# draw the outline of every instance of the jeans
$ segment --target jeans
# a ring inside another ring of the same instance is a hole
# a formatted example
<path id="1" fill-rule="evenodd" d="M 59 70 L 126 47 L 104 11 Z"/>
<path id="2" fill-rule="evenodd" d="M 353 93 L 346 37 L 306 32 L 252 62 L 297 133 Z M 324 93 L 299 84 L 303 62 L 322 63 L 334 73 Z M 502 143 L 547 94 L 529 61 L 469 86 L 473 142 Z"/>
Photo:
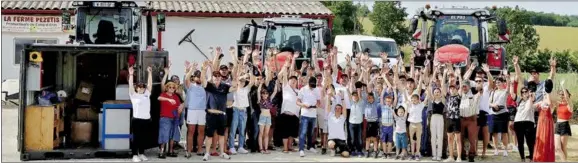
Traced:
<path id="1" fill-rule="evenodd" d="M 246 139 L 245 136 L 245 130 L 246 126 L 247 118 L 246 108 L 242 109 L 236 108 L 236 106 L 233 110 L 232 118 L 231 127 L 229 131 L 229 135 L 228 144 L 229 148 L 234 148 L 235 137 L 237 132 L 239 135 L 239 148 L 244 148 L 244 144 Z"/>
<path id="2" fill-rule="evenodd" d="M 348 129 L 349 127 L 349 134 L 353 142 L 352 143 L 352 151 L 361 152 L 362 150 L 362 124 L 356 124 L 350 123 Z"/>
<path id="3" fill-rule="evenodd" d="M 299 150 L 302 151 L 304 150 L 305 143 L 305 139 L 306 135 L 310 135 L 307 138 L 307 147 L 309 148 L 313 148 L 314 146 L 312 138 L 314 137 L 312 135 L 313 131 L 314 123 L 316 123 L 316 118 L 310 117 L 301 116 L 300 130 L 299 135 Z"/>

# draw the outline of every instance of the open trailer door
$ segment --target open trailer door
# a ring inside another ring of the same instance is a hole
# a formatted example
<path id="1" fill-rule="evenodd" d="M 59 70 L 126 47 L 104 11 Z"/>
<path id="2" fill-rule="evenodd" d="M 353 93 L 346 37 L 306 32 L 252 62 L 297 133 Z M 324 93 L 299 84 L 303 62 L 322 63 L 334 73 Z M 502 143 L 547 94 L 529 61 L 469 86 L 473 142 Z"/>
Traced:
<path id="1" fill-rule="evenodd" d="M 146 67 L 150 66 L 152 67 L 153 81 L 153 89 L 151 93 L 151 107 L 150 111 L 151 115 L 151 120 L 150 127 L 148 127 L 147 136 L 146 140 L 147 144 L 144 146 L 147 148 L 153 148 L 158 147 L 158 134 L 160 114 L 160 104 L 157 99 L 161 92 L 161 85 L 162 79 L 165 73 L 164 69 L 169 63 L 169 56 L 168 51 L 141 51 L 141 54 L 139 58 L 139 65 L 141 65 L 136 67 L 139 68 L 138 75 L 138 81 L 146 83 L 147 75 Z"/>

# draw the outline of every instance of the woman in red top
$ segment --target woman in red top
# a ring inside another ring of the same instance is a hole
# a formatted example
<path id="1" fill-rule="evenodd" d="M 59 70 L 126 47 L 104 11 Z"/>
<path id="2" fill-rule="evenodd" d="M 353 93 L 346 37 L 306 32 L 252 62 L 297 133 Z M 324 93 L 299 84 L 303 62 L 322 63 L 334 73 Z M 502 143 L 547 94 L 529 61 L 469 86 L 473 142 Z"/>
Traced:
<path id="1" fill-rule="evenodd" d="M 564 80 L 560 84 L 563 89 L 557 92 L 559 97 L 558 101 L 557 116 L 557 120 L 555 128 L 555 143 L 556 151 L 560 156 L 564 163 L 567 159 L 568 154 L 567 150 L 568 136 L 572 136 L 570 126 L 568 121 L 572 117 L 573 111 L 573 107 L 572 102 L 569 102 L 571 95 L 567 89 L 564 89 Z"/>
<path id="2" fill-rule="evenodd" d="M 180 116 L 176 116 L 181 114 L 184 106 L 179 99 L 179 95 L 174 92 L 179 86 L 179 85 L 171 81 L 165 84 L 166 91 L 162 93 L 158 98 L 160 102 L 160 110 L 159 131 L 158 142 L 160 145 L 160 149 L 159 158 L 165 158 L 164 150 L 165 148 L 165 144 L 169 143 L 169 150 L 168 157 L 177 157 L 177 155 L 174 151 L 174 142 L 180 140 L 179 125 L 178 118 L 179 120 Z"/>
<path id="3" fill-rule="evenodd" d="M 551 91 L 553 86 L 551 78 L 545 81 L 545 87 L 546 93 L 543 100 L 535 104 L 536 109 L 539 109 L 539 116 L 537 126 L 536 142 L 534 148 L 534 153 L 533 162 L 555 162 L 554 133 L 554 126 L 552 112 L 551 108 L 553 102 L 551 98 Z"/>
<path id="4" fill-rule="evenodd" d="M 513 144 L 510 144 L 511 148 L 514 152 L 518 150 L 518 144 L 515 131 L 514 128 L 514 121 L 516 114 L 517 110 L 517 106 L 518 96 L 514 95 L 514 96 L 510 95 L 508 97 L 507 95 L 507 100 L 506 105 L 510 114 L 509 121 L 509 136 L 515 137 L 509 140 L 513 140 Z M 521 81 L 521 76 L 522 78 L 520 67 L 518 63 L 519 59 L 518 56 L 514 56 L 513 59 L 513 63 L 515 71 L 515 73 L 510 80 L 511 84 L 508 85 L 513 88 L 514 92 L 509 92 L 515 94 L 518 89 L 518 81 Z"/>

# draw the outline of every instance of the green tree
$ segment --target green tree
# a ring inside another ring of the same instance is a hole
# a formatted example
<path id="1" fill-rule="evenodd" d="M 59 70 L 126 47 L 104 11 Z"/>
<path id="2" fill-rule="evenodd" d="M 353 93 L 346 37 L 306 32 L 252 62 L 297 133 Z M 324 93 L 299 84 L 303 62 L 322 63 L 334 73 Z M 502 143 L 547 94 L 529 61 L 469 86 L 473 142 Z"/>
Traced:
<path id="1" fill-rule="evenodd" d="M 356 4 L 357 9 L 356 16 L 357 17 L 359 18 L 361 23 L 357 24 L 357 29 L 359 33 L 361 33 L 363 26 L 362 27 L 365 18 L 369 16 L 370 12 L 370 11 L 367 5 L 359 3 Z"/>
<path id="2" fill-rule="evenodd" d="M 407 13 L 405 12 L 406 8 L 402 7 L 401 6 L 399 1 L 376 1 L 373 6 L 373 10 L 370 15 L 370 19 L 374 25 L 373 29 L 372 34 L 376 36 L 387 37 L 394 39 L 398 45 L 402 46 L 410 42 L 409 35 L 411 34 L 408 27 L 405 24 Z"/>
<path id="3" fill-rule="evenodd" d="M 503 19 L 507 22 L 507 26 L 510 32 L 509 36 L 510 40 L 510 43 L 505 45 L 507 53 L 506 57 L 509 64 L 513 55 L 520 56 L 520 66 L 524 69 L 531 68 L 532 63 L 529 59 L 538 57 L 537 56 L 531 57 L 528 56 L 535 55 L 540 55 L 535 53 L 537 50 L 540 39 L 536 31 L 533 27 L 531 21 L 532 17 L 530 13 L 525 11 L 524 9 L 519 9 L 517 5 L 515 8 L 506 7 L 497 9 L 496 13 L 499 19 Z M 491 40 L 497 40 L 498 32 L 496 26 L 491 26 L 489 30 Z"/>
<path id="4" fill-rule="evenodd" d="M 325 6 L 330 9 L 335 16 L 333 23 L 333 27 L 332 32 L 334 38 L 336 35 L 351 34 L 355 33 L 355 27 L 357 23 L 360 33 L 364 32 L 360 22 L 356 17 L 357 8 L 352 1 L 321 1 Z"/>

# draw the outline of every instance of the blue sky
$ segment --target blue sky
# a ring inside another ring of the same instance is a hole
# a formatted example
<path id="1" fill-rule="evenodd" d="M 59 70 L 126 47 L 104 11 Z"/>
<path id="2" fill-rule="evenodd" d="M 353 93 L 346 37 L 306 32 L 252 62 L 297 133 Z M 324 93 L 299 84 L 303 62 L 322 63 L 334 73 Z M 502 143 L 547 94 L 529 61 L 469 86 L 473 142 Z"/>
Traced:
<path id="1" fill-rule="evenodd" d="M 474 8 L 481 8 L 487 6 L 491 6 L 495 5 L 499 7 L 502 6 L 508 6 L 513 7 L 517 5 L 528 10 L 549 13 L 553 13 L 565 15 L 578 15 L 578 1 L 557 1 L 552 1 L 492 1 L 432 1 L 402 1 L 402 6 L 407 8 L 406 11 L 409 15 L 407 16 L 412 16 L 415 11 L 419 8 L 424 6 L 429 3 L 433 8 L 433 6 L 444 7 L 451 7 L 456 5 L 469 7 Z M 371 11 L 373 1 L 363 0 L 358 0 L 354 2 L 359 4 L 359 2 L 367 4 Z"/>

